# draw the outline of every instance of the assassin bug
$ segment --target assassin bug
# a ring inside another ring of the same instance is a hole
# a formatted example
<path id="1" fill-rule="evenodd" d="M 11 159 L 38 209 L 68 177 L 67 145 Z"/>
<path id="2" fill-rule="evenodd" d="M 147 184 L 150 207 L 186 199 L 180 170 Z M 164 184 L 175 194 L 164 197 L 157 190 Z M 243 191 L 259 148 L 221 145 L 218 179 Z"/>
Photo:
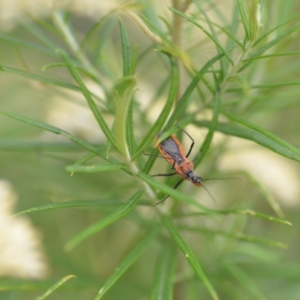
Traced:
<path id="1" fill-rule="evenodd" d="M 199 187 L 202 186 L 209 193 L 207 189 L 202 185 L 203 178 L 195 175 L 193 170 L 194 166 L 193 162 L 191 162 L 188 158 L 195 144 L 194 140 L 185 130 L 181 128 L 184 133 L 191 139 L 192 143 L 189 150 L 186 155 L 182 145 L 177 138 L 173 134 L 158 144 L 157 147 L 163 158 L 164 158 L 172 165 L 172 169 L 176 172 L 165 174 L 160 174 L 152 175 L 152 177 L 157 176 L 172 176 L 177 174 L 183 178 L 175 184 L 174 189 L 175 189 L 185 180 L 191 181 L 194 185 Z M 162 136 L 163 132 L 160 132 L 156 138 L 156 143 L 161 136 Z M 160 201 L 156 203 L 156 205 L 166 200 L 169 196 L 168 195 Z"/>

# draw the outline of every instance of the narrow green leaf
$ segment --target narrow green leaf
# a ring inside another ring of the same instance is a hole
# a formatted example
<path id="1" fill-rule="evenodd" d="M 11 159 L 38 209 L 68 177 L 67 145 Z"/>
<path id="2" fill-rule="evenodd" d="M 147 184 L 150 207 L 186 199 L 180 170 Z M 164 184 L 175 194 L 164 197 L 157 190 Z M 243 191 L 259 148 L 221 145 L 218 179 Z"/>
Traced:
<path id="1" fill-rule="evenodd" d="M 219 110 L 220 104 L 220 96 L 218 88 L 215 93 L 214 106 L 212 120 L 210 123 L 210 125 L 209 130 L 203 143 L 200 149 L 201 156 L 199 157 L 195 163 L 195 166 L 199 165 L 200 163 L 204 158 L 209 149 L 215 131 L 218 123 Z"/>
<path id="2" fill-rule="evenodd" d="M 0 39 L 22 47 L 31 49 L 32 50 L 45 54 L 55 57 L 57 57 L 57 56 L 54 51 L 46 47 L 41 46 L 33 43 L 10 36 L 6 35 L 7 34 L 0 33 Z"/>
<path id="3" fill-rule="evenodd" d="M 133 89 L 135 85 L 135 80 L 129 76 L 134 73 L 134 67 L 132 63 L 131 50 L 130 44 L 126 30 L 124 24 L 119 17 L 119 24 L 121 35 L 122 46 L 123 66 L 123 77 L 116 86 L 115 91 L 115 99 L 116 113 L 115 133 L 119 150 L 123 155 L 129 159 L 132 154 L 135 147 L 134 136 L 133 111 Z"/>
<path id="4" fill-rule="evenodd" d="M 253 46 L 255 46 L 269 35 L 273 32 L 281 27 L 282 27 L 292 21 L 300 17 L 300 12 L 297 13 L 287 20 L 279 24 L 265 33 L 256 40 Z"/>
<path id="5" fill-rule="evenodd" d="M 157 227 L 147 233 L 145 237 L 134 247 L 131 250 L 123 259 L 115 269 L 113 273 L 111 275 L 106 281 L 98 293 L 94 300 L 98 300 L 102 298 L 102 297 L 115 283 L 127 270 L 142 254 L 149 246 L 150 244 L 154 239 L 157 235 L 161 227 Z"/>
<path id="6" fill-rule="evenodd" d="M 127 168 L 127 165 L 122 163 L 101 163 L 103 164 L 88 165 L 90 166 L 80 165 L 71 165 L 66 167 L 66 169 L 67 171 L 72 173 L 77 172 L 86 173 L 90 173 L 103 172 Z"/>
<path id="7" fill-rule="evenodd" d="M 212 22 L 210 19 L 210 23 L 219 29 L 223 32 L 228 36 L 230 41 L 235 43 L 237 45 L 244 51 L 246 50 L 245 46 L 242 44 L 234 34 L 236 34 L 235 33 L 234 29 L 232 34 L 232 29 L 229 32 L 228 28 L 227 28 L 222 25 L 216 24 L 218 23 Z M 234 44 L 232 43 L 231 42 L 229 47 L 226 47 L 226 49 L 229 49 L 234 48 Z M 233 23 L 233 26 L 232 28 L 235 29 L 235 23 Z M 237 21 L 234 19 L 233 19 L 233 22 Z M 227 52 L 228 54 L 228 51 Z"/>
<path id="8" fill-rule="evenodd" d="M 29 141 L 19 140 L 0 140 L 0 150 L 9 151 L 37 151 L 41 152 L 45 151 L 50 152 L 78 152 L 82 151 L 82 148 L 77 145 L 73 143 L 59 142 L 53 142 L 35 141 L 27 140 Z"/>
<path id="9" fill-rule="evenodd" d="M 134 118 L 133 114 L 134 108 L 134 102 L 133 98 L 130 102 L 130 104 L 128 110 L 127 120 L 126 129 L 127 135 L 126 133 L 128 148 L 129 148 L 130 156 L 132 156 L 135 152 L 136 145 L 135 141 L 134 130 Z"/>
<path id="10" fill-rule="evenodd" d="M 93 207 L 110 206 L 114 206 L 123 204 L 124 201 L 117 199 L 100 199 L 96 200 L 79 200 L 69 201 L 57 203 L 52 203 L 24 210 L 14 215 L 15 216 L 31 213 L 38 212 L 46 211 L 54 209 L 74 208 L 85 207 Z"/>
<path id="11" fill-rule="evenodd" d="M 291 225 L 293 224 L 288 221 L 276 218 L 276 217 L 271 216 L 261 213 L 252 210 L 246 209 L 247 210 L 241 209 L 237 209 L 239 210 L 229 210 L 219 211 L 222 215 L 223 213 L 227 214 L 231 214 L 233 213 L 235 214 L 248 215 L 254 217 L 256 217 L 270 221 L 275 221 L 273 222 L 279 223 L 284 225 L 293 226 Z"/>
<path id="12" fill-rule="evenodd" d="M 48 48 L 23 40 L 7 35 L 3 33 L 0 33 L 0 39 L 4 41 L 8 42 L 12 44 L 20 46 L 20 48 L 26 48 L 34 50 L 34 51 L 49 55 L 50 56 L 57 57 L 57 56 L 54 51 Z"/>
<path id="13" fill-rule="evenodd" d="M 37 300 L 41 300 L 45 299 L 57 289 L 67 281 L 72 278 L 76 278 L 76 276 L 74 275 L 69 275 L 62 278 L 62 279 L 52 286 L 42 295 L 35 298 Z"/>
<path id="14" fill-rule="evenodd" d="M 0 114 L 2 114 L 12 118 L 28 124 L 32 125 L 57 134 L 61 134 L 75 143 L 85 148 L 106 160 L 112 162 L 118 162 L 118 161 L 112 158 L 108 158 L 106 154 L 98 149 L 98 148 L 76 137 L 61 129 L 42 122 L 38 121 L 32 119 L 19 116 L 9 113 L 1 111 L 0 110 Z"/>
<path id="15" fill-rule="evenodd" d="M 224 236 L 228 238 L 235 239 L 248 242 L 253 243 L 264 245 L 267 245 L 284 249 L 288 249 L 288 245 L 278 241 L 262 238 L 260 237 L 247 235 L 242 232 L 226 232 L 219 230 L 208 229 L 208 228 L 195 227 L 183 225 L 184 226 L 180 226 L 179 230 L 185 230 L 189 231 L 194 232 L 204 233 L 212 235 L 219 235 Z"/>
<path id="16" fill-rule="evenodd" d="M 280 146 L 284 149 L 283 153 L 279 153 L 285 156 L 287 156 L 287 154 L 293 154 L 295 159 L 296 158 L 299 162 L 300 158 L 300 150 L 289 143 L 283 140 L 277 136 L 266 130 L 247 121 L 236 116 L 223 111 L 222 112 L 223 114 L 230 119 L 243 125 L 263 135 L 271 140 L 273 145 L 273 149 L 274 147 L 277 151 L 278 154 L 279 149 L 276 147 Z"/>
<path id="17" fill-rule="evenodd" d="M 136 143 L 134 131 L 135 130 L 134 117 L 134 110 L 135 110 L 137 106 L 135 104 L 135 99 L 136 98 L 132 97 L 128 111 L 127 122 L 127 126 L 126 130 L 127 134 L 127 141 L 130 154 L 131 158 L 133 156 L 136 150 Z M 138 46 L 135 46 L 133 54 L 133 57 L 131 65 L 130 74 L 134 73 L 139 59 L 138 52 Z M 142 118 L 143 120 L 142 114 L 141 116 L 140 115 L 142 123 Z"/>
<path id="18" fill-rule="evenodd" d="M 214 42 L 217 47 L 222 53 L 225 57 L 226 56 L 229 61 L 232 65 L 234 64 L 232 60 L 226 51 L 214 36 L 208 32 L 205 28 L 196 22 L 193 18 L 189 17 L 185 14 L 171 7 L 169 9 L 173 12 L 179 15 L 195 25 L 199 28 Z"/>
<path id="19" fill-rule="evenodd" d="M 163 125 L 166 121 L 168 117 L 174 103 L 176 99 L 178 88 L 179 79 L 179 75 L 177 65 L 175 59 L 169 55 L 169 59 L 171 64 L 172 69 L 171 74 L 171 82 L 168 97 L 163 109 L 159 115 L 156 121 L 148 132 L 143 140 L 140 144 L 136 152 L 133 157 L 133 159 L 137 157 L 144 149 L 149 147 L 153 142 L 155 137 L 161 129 Z"/>
<path id="20" fill-rule="evenodd" d="M 257 36 L 259 30 L 261 26 L 260 7 L 260 1 L 258 0 L 251 0 L 248 5 L 248 9 L 249 13 L 248 12 L 249 20 L 249 31 L 250 41 L 253 42 L 254 42 Z"/>
<path id="21" fill-rule="evenodd" d="M 299 55 L 300 53 L 300 51 L 295 51 L 291 52 L 276 53 L 272 54 L 264 55 L 254 57 L 252 56 L 249 58 L 243 60 L 244 62 L 252 60 L 255 60 L 268 58 L 284 56 Z"/>
<path id="22" fill-rule="evenodd" d="M 244 1 L 242 0 L 237 0 L 239 10 L 241 18 L 244 28 L 247 40 L 250 40 L 250 31 L 248 22 L 247 17 L 247 16 L 244 5 Z"/>
<path id="23" fill-rule="evenodd" d="M 73 165 L 74 166 L 79 166 L 88 161 L 96 156 L 94 153 L 88 153 L 86 154 L 77 160 Z"/>
<path id="24" fill-rule="evenodd" d="M 57 54 L 58 53 L 61 55 L 62 59 L 66 64 L 71 74 L 75 80 L 78 84 L 82 92 L 82 93 L 86 99 L 90 108 L 94 115 L 100 127 L 110 143 L 115 146 L 116 146 L 115 140 L 113 135 L 97 106 L 92 98 L 90 93 L 79 74 L 79 73 L 77 69 L 70 58 L 69 58 L 63 50 L 57 50 Z"/>
<path id="25" fill-rule="evenodd" d="M 142 7 L 143 14 L 148 21 L 148 24 L 149 22 L 154 29 L 155 27 L 155 33 L 157 33 L 157 32 L 162 34 L 165 33 L 165 28 L 162 23 L 162 15 L 158 14 L 155 5 L 149 5 L 149 3 L 143 1 L 138 5 L 142 5 L 143 9 Z"/>
<path id="26" fill-rule="evenodd" d="M 223 54 L 218 54 L 208 61 L 195 76 L 192 81 L 187 88 L 182 96 L 178 102 L 174 111 L 170 117 L 165 127 L 167 129 L 176 123 L 177 118 L 179 117 L 181 113 L 184 113 L 188 104 L 189 97 L 197 86 L 199 82 L 201 77 L 208 71 L 211 66 L 223 56 Z M 200 76 L 197 75 L 199 74 Z"/>
<path id="27" fill-rule="evenodd" d="M 158 152 L 156 151 L 152 151 L 152 152 L 154 156 L 153 156 L 149 156 L 149 158 L 146 163 L 144 167 L 143 172 L 147 174 L 149 173 L 157 158 L 158 157 L 154 157 L 158 154 L 154 154 Z"/>
<path id="28" fill-rule="evenodd" d="M 4 65 L 0 65 L 0 71 L 1 71 L 18 75 L 22 77 L 24 77 L 28 79 L 32 79 L 46 84 L 50 84 L 61 87 L 66 88 L 72 90 L 78 91 L 80 90 L 77 86 L 64 82 L 63 81 L 54 79 L 50 77 L 33 74 L 26 72 L 22 70 L 17 69 L 3 66 Z"/>
<path id="29" fill-rule="evenodd" d="M 161 216 L 162 220 L 164 224 L 168 230 L 170 234 L 181 251 L 199 279 L 203 282 L 203 284 L 207 289 L 213 300 L 218 300 L 219 298 L 215 290 L 203 271 L 197 259 L 192 251 L 188 245 L 182 237 L 175 226 L 172 221 L 168 216 L 162 215 Z"/>
<path id="30" fill-rule="evenodd" d="M 197 72 L 196 73 L 196 74 L 202 82 L 210 92 L 212 94 L 214 94 L 215 87 L 213 86 L 205 76 L 206 74 L 203 75 Z M 205 104 L 205 98 L 206 98 L 200 86 L 197 86 L 197 92 L 199 93 L 199 97 L 200 97 L 203 104 Z M 206 73 L 213 73 L 216 71 L 212 70 L 210 70 Z M 222 74 L 223 77 L 223 69 L 218 72 L 218 73 Z M 192 77 L 193 75 L 191 72 L 190 76 Z M 221 64 L 221 60 L 220 58 L 220 62 Z M 227 59 L 226 62 L 228 62 Z"/>
<path id="31" fill-rule="evenodd" d="M 136 82 L 135 78 L 131 77 L 124 77 L 119 80 L 115 86 L 114 96 L 116 112 L 116 116 L 115 120 L 114 129 L 116 140 L 117 146 L 120 153 L 129 161 L 130 159 L 130 155 L 127 140 L 128 133 L 127 129 L 128 123 L 128 116 L 132 100 Z"/>
<path id="32" fill-rule="evenodd" d="M 131 51 L 130 44 L 126 30 L 124 24 L 120 18 L 119 19 L 119 24 L 121 35 L 122 48 L 123 62 L 123 77 L 126 77 L 130 75 L 131 65 Z"/>
<path id="33" fill-rule="evenodd" d="M 44 71 L 48 69 L 59 67 L 66 67 L 66 64 L 61 62 L 57 62 L 53 63 L 50 63 L 43 66 L 42 71 Z M 82 68 L 81 70 L 83 70 Z"/>
<path id="34" fill-rule="evenodd" d="M 257 244 L 266 245 L 283 249 L 288 249 L 288 245 L 278 241 L 274 240 L 267 239 L 254 236 L 244 235 L 246 234 L 241 233 L 237 232 L 239 233 L 232 233 L 232 237 L 244 241 Z"/>
<path id="35" fill-rule="evenodd" d="M 276 214 L 282 219 L 286 218 L 285 217 L 285 215 L 279 203 L 275 198 L 269 189 L 268 189 L 258 180 L 249 174 L 248 173 L 244 173 L 246 174 L 243 174 L 249 182 L 253 184 L 256 188 L 263 196 Z"/>
<path id="36" fill-rule="evenodd" d="M 236 1 L 233 6 L 232 16 L 231 19 L 231 23 L 229 27 L 220 26 L 220 29 L 225 32 L 229 38 L 227 40 L 225 48 L 227 52 L 231 57 L 236 45 L 238 45 L 244 53 L 246 50 L 246 48 L 244 44 L 238 39 L 240 38 L 238 32 L 240 24 L 238 5 Z M 226 74 L 229 70 L 229 61 L 227 60 L 222 60 L 223 62 L 224 74 Z M 219 25 L 214 25 L 217 26 Z"/>
<path id="37" fill-rule="evenodd" d="M 40 82 L 44 84 L 56 86 L 76 91 L 81 92 L 81 91 L 79 87 L 63 81 L 62 80 L 58 80 L 51 77 L 35 74 L 30 73 L 22 70 L 8 67 L 1 65 L 0 66 L 0 71 L 2 71 L 8 73 L 15 74 L 22 77 Z M 103 103 L 104 103 L 103 99 L 99 98 L 99 96 L 90 92 L 91 95 L 96 98 Z M 85 69 L 84 71 L 89 77 L 93 77 L 94 78 L 92 74 L 88 73 Z M 65 67 L 65 64 L 61 64 L 64 65 Z"/>
<path id="38" fill-rule="evenodd" d="M 262 132 L 248 129 L 243 127 L 239 125 L 226 123 L 224 122 L 220 122 L 217 127 L 216 130 L 225 134 L 239 137 L 245 139 L 253 141 L 281 155 L 300 162 L 300 150 L 288 143 L 275 136 L 276 138 L 269 137 L 269 132 L 267 136 Z M 195 123 L 198 125 L 209 128 L 210 122 L 206 121 L 200 121 Z"/>
<path id="39" fill-rule="evenodd" d="M 56 134 L 61 134 L 63 135 L 68 133 L 61 129 L 56 127 L 42 122 L 27 118 L 15 115 L 15 114 L 8 113 L 3 111 L 0 111 L 0 113 L 7 116 L 12 118 L 29 124 L 46 130 L 52 132 Z"/>
<path id="40" fill-rule="evenodd" d="M 107 43 L 107 39 L 111 34 L 111 29 L 113 28 L 112 24 L 114 23 L 114 20 L 109 13 L 106 15 L 102 16 L 85 34 L 81 42 L 80 43 L 80 48 L 83 53 L 86 48 L 87 48 L 94 42 L 95 38 L 99 37 L 101 33 L 101 39 L 97 39 L 101 44 L 103 46 Z M 108 26 L 110 30 L 105 30 Z M 95 48 L 97 49 L 99 46 L 98 44 Z M 97 58 L 97 55 L 93 56 Z"/>
<path id="41" fill-rule="evenodd" d="M 207 208 L 201 204 L 191 197 L 178 191 L 179 190 L 174 190 L 173 188 L 166 185 L 154 179 L 148 175 L 140 172 L 136 174 L 136 176 L 148 184 L 152 187 L 158 189 L 167 195 L 169 195 L 175 199 L 179 201 L 181 201 L 185 203 L 190 204 L 196 207 L 202 211 L 207 212 L 214 214 L 214 211 Z"/>
<path id="42" fill-rule="evenodd" d="M 240 88 L 230 88 L 226 90 L 226 93 L 237 92 L 245 91 L 243 90 L 246 89 L 266 89 L 282 87 L 287 86 L 295 86 L 300 85 L 300 81 L 294 81 L 292 82 L 284 82 L 268 83 L 257 85 L 252 85 Z"/>
<path id="43" fill-rule="evenodd" d="M 42 71 L 44 71 L 51 68 L 61 67 L 65 68 L 67 65 L 64 63 L 60 62 L 58 63 L 53 63 L 47 64 L 42 67 Z M 77 67 L 78 70 L 83 73 L 88 77 L 92 79 L 92 80 L 97 82 L 98 80 L 97 76 L 96 76 L 88 70 L 82 67 Z M 107 104 L 104 100 L 99 98 L 100 97 L 90 92 L 91 95 L 100 99 L 103 105 L 107 105 Z M 81 92 L 80 88 L 77 87 L 77 91 L 78 90 Z"/>
<path id="44" fill-rule="evenodd" d="M 290 82 L 281 82 L 273 83 L 269 83 L 258 85 L 252 85 L 251 88 L 267 88 L 276 87 L 289 86 L 300 85 L 300 81 L 294 81 Z"/>
<path id="45" fill-rule="evenodd" d="M 49 49 L 55 49 L 60 46 L 59 45 L 56 38 L 54 38 L 52 34 L 50 34 L 44 30 L 44 29 L 52 31 L 51 33 L 58 34 L 58 33 L 55 28 L 50 26 L 47 22 L 42 19 L 40 19 L 36 22 L 23 22 L 22 21 L 21 26 L 33 36 L 36 41 L 38 41 L 43 44 Z"/>
<path id="46" fill-rule="evenodd" d="M 214 26 L 208 14 L 205 9 L 204 9 L 200 3 L 200 1 L 194 0 L 194 2 L 197 7 L 200 11 L 202 16 L 204 16 L 205 20 L 205 21 L 208 25 L 212 36 L 216 42 L 220 45 L 219 38 Z M 226 61 L 225 56 L 223 56 L 220 60 L 220 78 L 224 78 L 225 66 L 225 61 L 227 62 L 227 59 Z M 226 56 L 226 57 L 230 57 L 227 51 L 225 47 L 224 49 L 222 45 L 222 50 L 218 47 L 217 46 L 217 51 L 219 54 L 225 51 L 224 53 Z M 233 65 L 233 61 L 232 60 L 228 60 L 232 65 Z"/>
<path id="47" fill-rule="evenodd" d="M 67 243 L 65 247 L 66 251 L 70 251 L 71 250 L 77 245 L 84 240 L 90 236 L 98 232 L 112 223 L 116 221 L 130 212 L 135 206 L 141 197 L 143 193 L 144 192 L 138 192 L 130 199 L 124 204 L 122 205 L 115 211 L 103 219 L 96 223 L 95 223 L 84 230 L 73 238 Z"/>
<path id="48" fill-rule="evenodd" d="M 176 268 L 176 253 L 177 253 L 175 245 L 169 241 L 165 241 L 164 246 L 158 259 L 154 275 L 154 281 L 150 298 L 150 300 L 173 300 L 173 292 L 174 288 L 173 283 L 173 279 Z"/>
<path id="49" fill-rule="evenodd" d="M 267 298 L 259 288 L 255 282 L 246 274 L 244 270 L 243 270 L 232 262 L 229 263 L 231 264 L 228 263 L 224 266 L 233 277 L 243 286 L 249 291 L 253 298 L 253 299 L 260 300 L 267 300 Z"/>
<path id="50" fill-rule="evenodd" d="M 235 209 L 231 210 L 221 210 L 215 211 L 215 214 L 225 215 L 230 214 L 234 214 L 245 215 L 259 218 L 284 225 L 292 226 L 292 223 L 288 221 L 277 218 L 272 216 L 257 212 L 253 210 L 247 209 Z M 211 213 L 204 212 L 200 212 L 198 213 L 194 213 L 189 215 L 183 214 L 185 215 L 176 215 L 174 216 L 179 218 L 182 217 L 191 217 L 205 215 L 210 215 Z"/>
<path id="51" fill-rule="evenodd" d="M 297 30 L 300 26 L 300 23 L 299 23 L 288 29 L 266 44 L 263 46 L 249 57 L 250 58 L 259 56 L 270 48 L 276 45 L 280 42 L 290 34 Z M 239 72 L 240 72 L 247 68 L 247 67 L 254 61 L 250 60 L 244 64 L 238 71 Z"/>

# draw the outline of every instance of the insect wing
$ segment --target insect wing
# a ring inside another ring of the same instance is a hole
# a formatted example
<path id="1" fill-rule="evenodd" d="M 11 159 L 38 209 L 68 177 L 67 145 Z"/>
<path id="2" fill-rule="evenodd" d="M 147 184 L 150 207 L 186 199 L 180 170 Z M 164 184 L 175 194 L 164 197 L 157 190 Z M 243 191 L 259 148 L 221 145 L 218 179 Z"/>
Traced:
<path id="1" fill-rule="evenodd" d="M 184 150 L 182 146 L 178 140 L 174 135 L 171 135 L 171 136 L 161 142 L 158 146 L 158 148 L 162 155 L 172 164 L 175 162 L 179 164 L 184 161 Z"/>

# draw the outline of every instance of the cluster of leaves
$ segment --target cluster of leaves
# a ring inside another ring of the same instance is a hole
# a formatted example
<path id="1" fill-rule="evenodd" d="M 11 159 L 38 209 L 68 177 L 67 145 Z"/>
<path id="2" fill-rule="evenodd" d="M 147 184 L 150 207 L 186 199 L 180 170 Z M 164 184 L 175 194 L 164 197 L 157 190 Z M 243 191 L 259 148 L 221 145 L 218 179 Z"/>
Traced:
<path id="1" fill-rule="evenodd" d="M 223 24 L 214 21 L 199 1 L 188 2 L 194 13 L 189 13 L 188 6 L 183 9 L 174 2 L 174 7 L 170 8 L 173 20 L 180 20 L 192 28 L 199 30 L 205 35 L 196 45 L 199 49 L 208 41 L 216 53 L 196 70 L 193 58 L 172 40 L 148 3 L 139 14 L 130 6 L 124 6 L 122 12 L 147 28 L 145 35 L 155 42 L 140 55 L 131 45 L 130 37 L 122 20 L 118 20 L 121 39 L 122 78 L 113 78 L 108 70 L 113 59 L 105 54 L 104 42 L 111 43 L 110 37 L 116 23 L 116 13 L 104 17 L 89 31 L 80 46 L 71 27 L 69 15 L 58 11 L 53 12 L 53 28 L 65 42 L 65 49 L 57 47 L 55 41 L 46 41 L 41 33 L 49 27 L 48 22 L 26 25 L 32 34 L 44 44 L 32 43 L 1 33 L 0 38 L 21 48 L 26 48 L 61 60 L 44 66 L 44 70 L 62 67 L 69 71 L 75 84 L 52 77 L 7 66 L 1 63 L 0 70 L 5 73 L 12 73 L 48 85 L 78 92 L 83 95 L 106 139 L 104 145 L 94 145 L 64 130 L 34 119 L 8 112 L 0 111 L 3 115 L 65 137 L 86 151 L 76 162 L 65 168 L 70 173 L 89 173 L 104 172 L 117 191 L 113 199 L 77 200 L 53 203 L 24 210 L 20 214 L 45 211 L 49 213 L 51 209 L 75 208 L 96 209 L 101 211 L 101 219 L 87 227 L 67 242 L 65 248 L 68 252 L 88 238 L 122 218 L 126 218 L 138 224 L 142 238 L 132 243 L 126 255 L 115 264 L 116 268 L 104 281 L 94 299 L 100 299 L 111 287 L 124 288 L 118 285 L 119 279 L 144 253 L 155 242 L 162 247 L 156 252 L 158 264 L 150 271 L 154 279 L 151 290 L 141 291 L 138 297 L 148 299 L 146 295 L 151 294 L 151 299 L 173 299 L 174 293 L 180 295 L 180 286 L 186 286 L 187 292 L 183 299 L 198 299 L 208 294 L 212 299 L 219 299 L 218 294 L 240 300 L 244 290 L 255 299 L 266 299 L 263 293 L 234 257 L 234 253 L 221 255 L 221 250 L 215 250 L 208 259 L 204 251 L 210 249 L 209 240 L 220 236 L 227 240 L 246 241 L 254 247 L 268 245 L 285 248 L 283 243 L 239 233 L 234 227 L 232 231 L 217 230 L 191 222 L 180 222 L 184 218 L 224 218 L 228 215 L 258 218 L 284 224 L 290 223 L 281 219 L 282 213 L 276 204 L 272 205 L 279 218 L 247 209 L 213 210 L 206 207 L 193 197 L 172 188 L 169 184 L 157 180 L 149 175 L 156 158 L 152 156 L 146 159 L 141 153 L 153 145 L 153 140 L 159 131 L 165 131 L 161 139 L 177 131 L 176 122 L 182 127 L 189 125 L 209 128 L 202 146 L 198 150 L 201 154 L 194 163 L 197 167 L 208 155 L 215 132 L 252 141 L 294 161 L 300 161 L 300 150 L 271 132 L 248 121 L 267 107 L 276 107 L 281 98 L 272 98 L 279 87 L 300 85 L 299 81 L 276 81 L 277 73 L 266 82 L 255 83 L 254 77 L 262 74 L 264 64 L 260 62 L 275 57 L 298 55 L 299 51 L 278 53 L 278 49 L 284 48 L 283 43 L 300 28 L 299 13 L 282 20 L 278 18 L 275 25 L 271 26 L 266 12 L 262 30 L 259 17 L 262 9 L 257 0 L 251 0 L 247 8 L 242 0 L 238 0 L 234 5 L 231 20 Z M 137 87 L 136 68 L 154 48 L 165 67 L 166 80 L 156 87 L 158 98 L 168 86 L 168 94 L 161 110 L 152 124 L 148 120 L 147 109 L 156 102 L 154 98 L 144 111 L 139 105 L 134 92 Z M 199 246 L 189 242 L 184 236 L 184 231 L 209 237 L 203 242 L 209 244 L 201 249 L 202 255 L 195 254 Z M 178 88 L 180 84 L 179 66 L 184 66 L 189 77 L 189 83 L 179 96 Z M 163 193 L 175 200 L 167 213 L 164 206 L 153 206 Z M 105 96 L 103 100 L 88 89 L 86 83 L 87 78 L 101 87 Z M 211 120 L 200 118 L 199 110 L 189 109 L 195 104 L 211 112 Z M 68 275 L 51 287 L 39 300 L 47 297 L 72 276 Z M 138 210 L 140 206 L 155 212 L 156 216 L 148 219 Z M 190 267 L 180 267 L 192 271 L 185 274 L 179 267 L 184 261 L 176 255 L 179 250 Z M 129 175 L 125 186 L 117 188 L 119 174 Z M 81 282 L 79 289 L 95 289 L 95 282 Z M 239 284 L 238 288 L 233 284 L 223 282 L 217 277 L 228 277 Z M 224 16 L 217 6 L 213 6 L 213 11 L 222 20 Z M 143 139 L 136 139 L 136 127 L 142 128 Z M 183 214 L 180 208 L 182 204 L 194 209 Z M 87 164 L 96 157 L 102 160 L 96 164 Z M 2 283 L 2 288 L 9 290 L 13 285 Z M 264 91 L 263 96 L 251 92 L 258 89 Z M 113 116 L 113 126 L 108 125 L 108 117 Z M 22 284 L 14 284 L 13 289 L 22 289 Z M 261 248 L 254 248 L 253 253 L 262 252 Z M 94 39 L 102 41 L 93 46 Z M 133 289 L 141 289 L 137 282 Z M 75 285 L 62 285 L 75 289 Z M 225 121 L 219 122 L 220 114 Z M 37 282 L 34 287 L 42 287 Z"/>

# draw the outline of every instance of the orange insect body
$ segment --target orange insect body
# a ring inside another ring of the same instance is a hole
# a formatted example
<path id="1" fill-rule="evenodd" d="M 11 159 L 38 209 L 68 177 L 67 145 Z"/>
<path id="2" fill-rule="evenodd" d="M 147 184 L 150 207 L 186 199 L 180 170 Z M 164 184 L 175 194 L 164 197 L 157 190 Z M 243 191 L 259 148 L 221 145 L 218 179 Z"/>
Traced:
<path id="1" fill-rule="evenodd" d="M 193 147 L 194 143 L 193 139 L 188 135 L 192 140 L 193 142 L 187 155 L 186 156 L 183 147 L 177 138 L 173 134 L 158 144 L 158 149 L 164 158 L 172 165 L 172 169 L 174 169 L 179 176 L 186 180 L 191 181 L 194 185 L 198 186 L 202 185 L 203 178 L 196 176 L 193 171 L 194 165 L 190 160 L 189 162 L 188 157 Z M 163 133 L 161 131 L 156 138 L 156 142 Z"/>

